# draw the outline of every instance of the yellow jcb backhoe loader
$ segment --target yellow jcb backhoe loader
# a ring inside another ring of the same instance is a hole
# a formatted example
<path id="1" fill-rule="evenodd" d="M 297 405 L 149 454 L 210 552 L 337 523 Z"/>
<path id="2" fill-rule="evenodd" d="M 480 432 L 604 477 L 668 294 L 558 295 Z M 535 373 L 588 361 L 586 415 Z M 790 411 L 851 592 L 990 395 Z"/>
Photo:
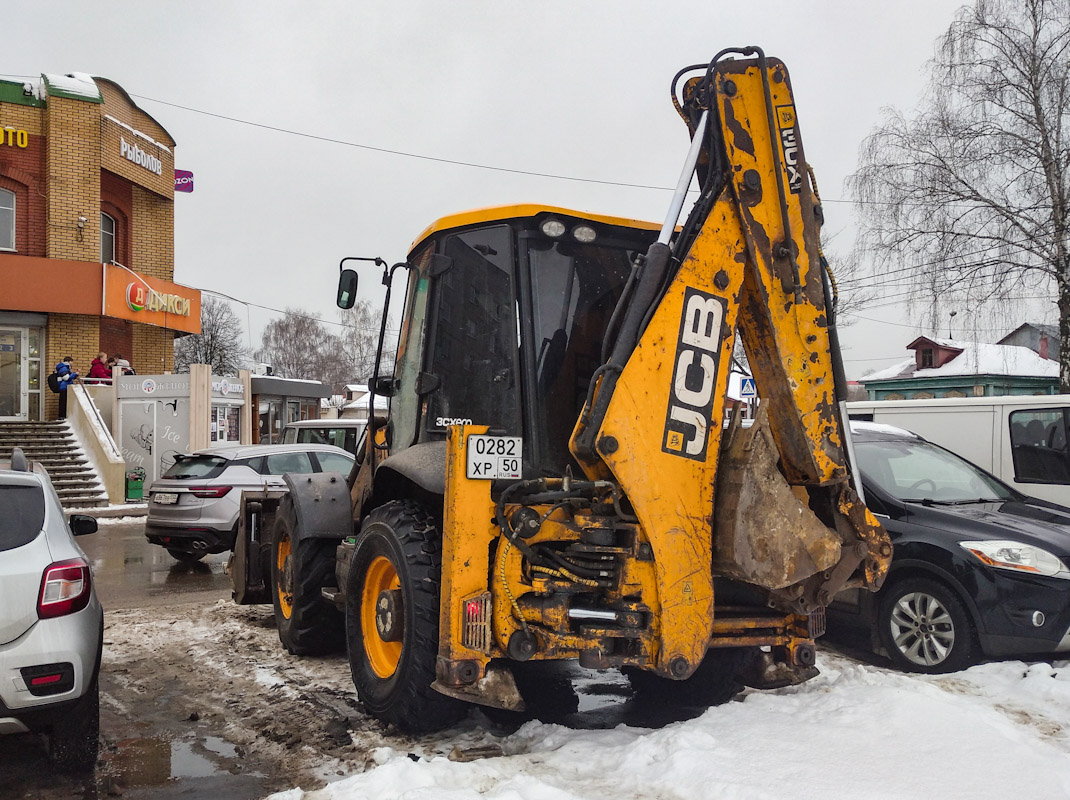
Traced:
<path id="1" fill-rule="evenodd" d="M 442 727 L 462 716 L 466 702 L 519 710 L 523 705 L 511 667 L 572 658 L 587 668 L 623 668 L 637 689 L 690 703 L 723 703 L 745 684 L 765 689 L 800 682 L 816 674 L 813 639 L 823 632 L 824 607 L 843 587 L 879 588 L 892 557 L 889 539 L 852 487 L 847 434 L 838 403 L 845 398 L 830 292 L 818 246 L 820 211 L 806 166 L 787 70 L 756 48 L 723 51 L 709 64 L 682 70 L 673 82 L 672 99 L 692 134 L 692 147 L 663 226 L 538 206 L 484 209 L 439 220 L 417 238 L 406 262 L 382 268 L 388 296 L 395 271 L 408 270 L 407 295 L 393 374 L 373 378 L 372 392 L 390 397 L 389 417 L 372 417 L 358 465 L 346 483 L 338 476 L 292 475 L 285 496 L 248 503 L 244 521 L 259 519 L 262 532 L 239 536 L 237 599 L 253 599 L 270 585 L 281 640 L 294 653 L 326 649 L 344 630 L 357 694 L 371 714 L 411 732 Z M 726 393 L 737 330 L 763 401 L 753 426 L 725 421 Z M 358 277 L 340 263 L 339 306 L 353 306 Z M 678 224 L 687 189 L 697 171 L 701 193 L 685 222 Z"/>

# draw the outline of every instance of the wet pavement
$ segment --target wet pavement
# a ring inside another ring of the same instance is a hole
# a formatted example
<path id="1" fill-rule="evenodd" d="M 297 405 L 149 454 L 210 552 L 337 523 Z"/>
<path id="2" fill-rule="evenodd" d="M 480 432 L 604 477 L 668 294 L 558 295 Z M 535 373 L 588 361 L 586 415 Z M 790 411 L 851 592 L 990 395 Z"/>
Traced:
<path id="1" fill-rule="evenodd" d="M 199 562 L 183 563 L 175 560 L 160 546 L 149 544 L 144 535 L 144 518 L 131 521 L 100 520 L 98 534 L 79 537 L 78 541 L 90 561 L 99 598 L 106 611 L 127 608 L 142 608 L 179 602 L 213 602 L 217 599 L 231 597 L 230 579 L 224 572 L 228 554 L 209 555 Z"/>
<path id="2" fill-rule="evenodd" d="M 523 670 L 517 677 L 531 710 L 524 716 L 475 708 L 457 729 L 415 739 L 394 734 L 366 716 L 356 700 L 344 652 L 319 658 L 292 658 L 280 646 L 270 606 L 237 606 L 231 603 L 225 553 L 193 564 L 181 563 L 144 539 L 144 519 L 101 522 L 99 533 L 78 539 L 92 565 L 106 619 L 104 660 L 101 672 L 101 754 L 94 775 L 80 779 L 58 775 L 49 764 L 45 737 L 13 735 L 0 738 L 0 800 L 101 800 L 108 797 L 210 800 L 245 800 L 300 785 L 307 789 L 369 767 L 374 749 L 384 746 L 416 756 L 448 755 L 454 748 L 479 747 L 511 733 L 529 718 L 576 728 L 609 729 L 621 724 L 651 728 L 698 715 L 705 710 L 644 703 L 633 696 L 627 679 L 617 671 L 593 672 L 565 662 L 533 676 L 535 691 L 524 692 Z"/>
<path id="3" fill-rule="evenodd" d="M 220 730 L 195 718 L 178 718 L 173 712 L 174 694 L 182 688 L 162 685 L 154 697 L 133 697 L 106 665 L 101 672 L 101 756 L 93 776 L 78 778 L 57 774 L 48 761 L 46 738 L 27 734 L 3 737 L 0 753 L 0 799 L 51 800 L 95 800 L 108 797 L 140 798 L 201 798 L 205 800 L 259 798 L 280 787 L 280 782 L 267 780 L 272 764 L 262 764 L 222 737 Z M 97 593 L 105 610 L 106 621 L 120 609 L 164 607 L 179 604 L 210 604 L 230 597 L 230 581 L 224 571 L 227 554 L 214 555 L 189 565 L 177 562 L 163 548 L 149 544 L 144 537 L 144 520 L 101 520 L 98 533 L 78 538 L 92 566 Z M 105 650 L 110 645 L 105 633 Z"/>

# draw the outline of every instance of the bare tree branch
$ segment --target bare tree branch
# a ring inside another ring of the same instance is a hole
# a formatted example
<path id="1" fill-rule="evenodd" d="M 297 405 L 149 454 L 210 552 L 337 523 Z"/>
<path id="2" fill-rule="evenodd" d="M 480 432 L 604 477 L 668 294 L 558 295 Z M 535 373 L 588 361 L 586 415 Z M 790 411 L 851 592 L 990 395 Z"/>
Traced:
<path id="1" fill-rule="evenodd" d="M 974 5 L 962 8 L 940 41 L 931 69 L 930 89 L 913 118 L 887 109 L 882 124 L 862 145 L 858 170 L 848 181 L 861 215 L 860 246 L 873 257 L 879 276 L 897 273 L 896 284 L 911 284 L 910 296 L 930 304 L 1013 300 L 1026 287 L 1049 292 L 1059 308 L 1061 390 L 1070 392 L 1070 152 L 1066 135 L 1070 117 L 1070 0 L 976 0 Z"/>
<path id="2" fill-rule="evenodd" d="M 174 340 L 175 372 L 188 372 L 190 363 L 209 364 L 213 373 L 219 375 L 235 375 L 248 359 L 247 349 L 241 345 L 243 331 L 241 323 L 228 302 L 204 295 L 201 307 L 201 333 L 188 335 Z"/>

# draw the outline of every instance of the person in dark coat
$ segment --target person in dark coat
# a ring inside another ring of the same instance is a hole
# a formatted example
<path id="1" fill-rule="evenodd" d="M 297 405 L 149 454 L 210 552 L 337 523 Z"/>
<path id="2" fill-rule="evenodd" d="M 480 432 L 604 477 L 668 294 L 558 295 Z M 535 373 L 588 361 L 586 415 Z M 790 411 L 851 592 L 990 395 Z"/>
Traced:
<path id="1" fill-rule="evenodd" d="M 55 371 L 58 377 L 59 389 L 59 408 L 58 419 L 65 419 L 67 411 L 67 391 L 70 384 L 79 378 L 79 374 L 72 367 L 73 358 L 69 355 L 56 365 Z"/>
<path id="2" fill-rule="evenodd" d="M 112 371 L 109 360 L 106 353 L 100 352 L 92 362 L 88 378 L 93 379 L 97 379 L 100 383 L 111 384 Z"/>

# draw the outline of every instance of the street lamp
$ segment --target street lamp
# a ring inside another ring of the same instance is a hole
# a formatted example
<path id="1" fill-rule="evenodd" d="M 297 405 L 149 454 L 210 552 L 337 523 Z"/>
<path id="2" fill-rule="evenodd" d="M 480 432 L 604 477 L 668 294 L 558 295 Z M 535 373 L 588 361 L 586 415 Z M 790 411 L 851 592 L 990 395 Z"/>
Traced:
<path id="1" fill-rule="evenodd" d="M 957 311 L 950 311 L 949 316 L 949 331 L 948 338 L 951 339 L 953 338 L 951 324 L 952 326 L 953 318 L 957 315 Z"/>

